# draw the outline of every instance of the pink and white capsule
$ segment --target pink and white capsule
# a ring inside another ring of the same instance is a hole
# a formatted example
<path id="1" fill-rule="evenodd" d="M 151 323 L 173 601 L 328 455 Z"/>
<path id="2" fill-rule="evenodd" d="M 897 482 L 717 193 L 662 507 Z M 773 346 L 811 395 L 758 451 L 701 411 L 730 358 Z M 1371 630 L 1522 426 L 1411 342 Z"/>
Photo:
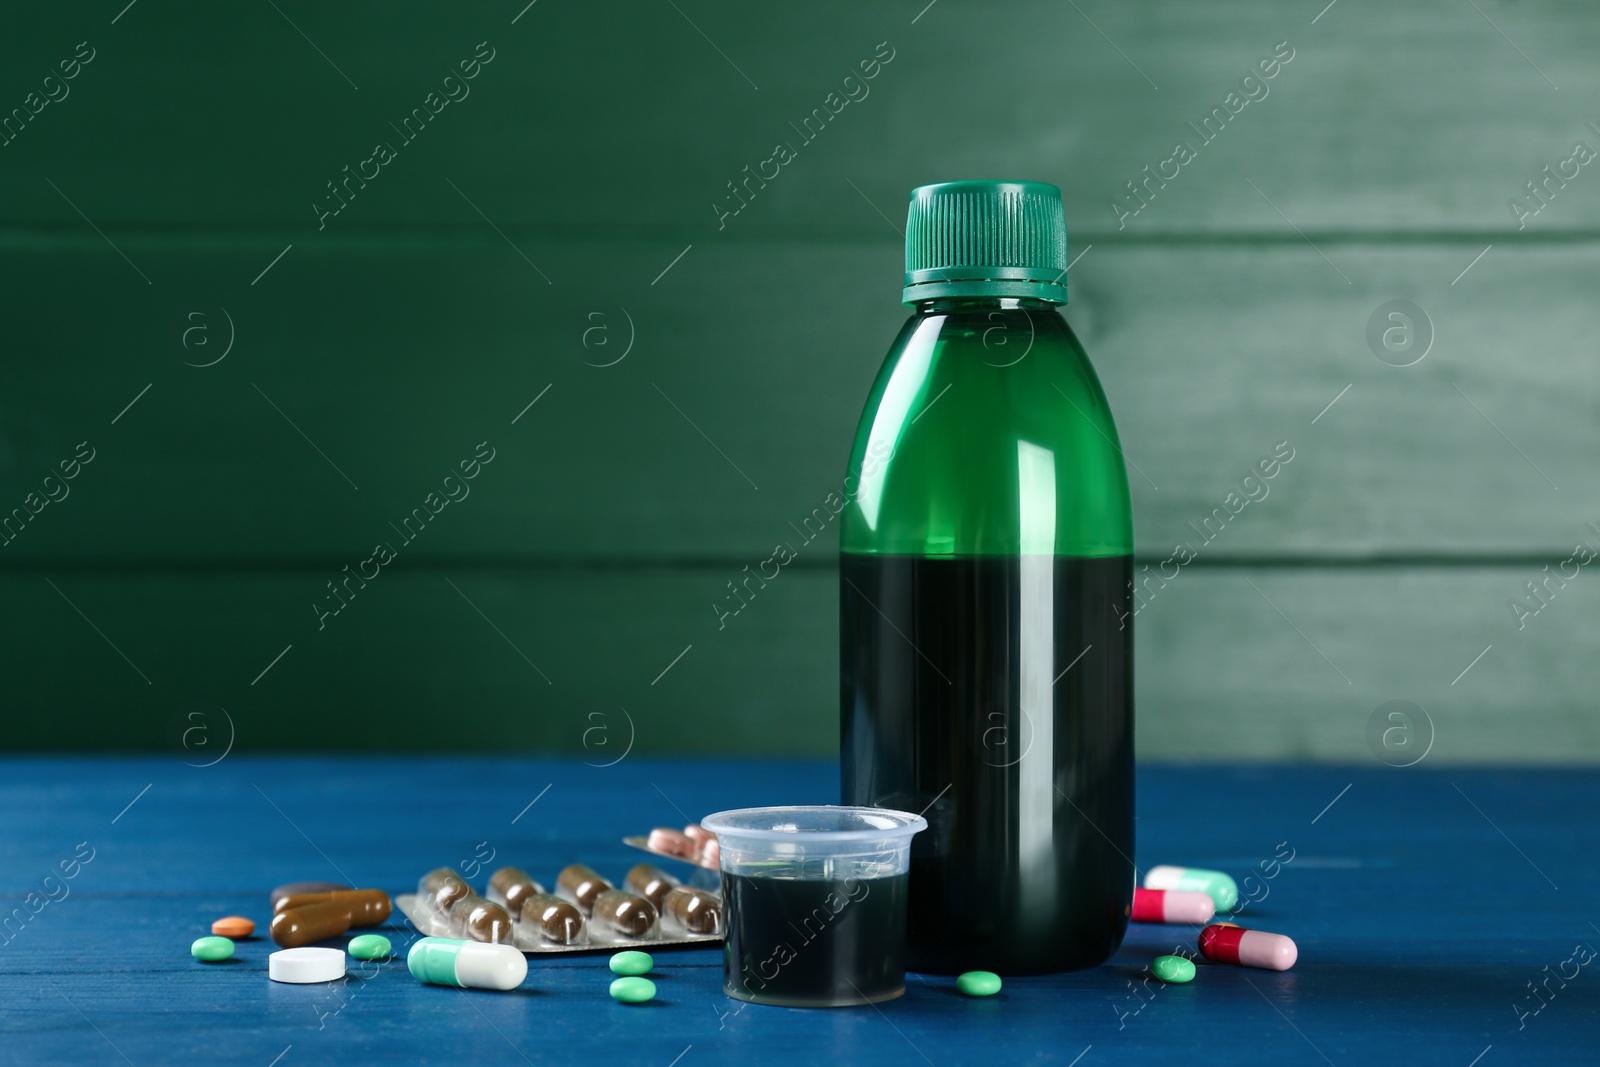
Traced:
<path id="1" fill-rule="evenodd" d="M 1198 940 L 1202 956 L 1212 961 L 1280 971 L 1289 970 L 1297 962 L 1298 950 L 1294 942 L 1287 936 L 1247 929 L 1231 924 L 1213 924 L 1203 929 Z"/>
<path id="2" fill-rule="evenodd" d="M 1208 892 L 1164 890 L 1135 888 L 1131 914 L 1132 921 L 1143 923 L 1181 923 L 1195 925 L 1209 923 L 1216 914 L 1215 904 Z"/>

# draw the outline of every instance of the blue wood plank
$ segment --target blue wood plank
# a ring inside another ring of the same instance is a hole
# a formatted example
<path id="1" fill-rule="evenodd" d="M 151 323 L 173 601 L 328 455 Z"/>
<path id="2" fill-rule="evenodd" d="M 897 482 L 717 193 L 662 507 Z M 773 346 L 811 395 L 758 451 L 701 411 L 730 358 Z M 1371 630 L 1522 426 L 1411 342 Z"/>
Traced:
<path id="1" fill-rule="evenodd" d="M 1221 867 L 1234 873 L 1249 898 L 1241 922 L 1294 936 L 1301 962 L 1286 974 L 1204 965 L 1192 985 L 1145 988 L 1139 979 L 1151 957 L 1194 940 L 1189 928 L 1136 926 L 1111 964 L 1084 972 L 1009 981 L 993 1000 L 960 999 L 948 978 L 912 976 L 906 996 L 877 1010 L 804 1011 L 743 1005 L 720 994 L 720 953 L 697 949 L 658 957 L 659 1001 L 640 1009 L 610 1002 L 603 957 L 534 960 L 526 986 L 507 995 L 419 986 L 396 960 L 334 987 L 286 987 L 266 980 L 267 940 L 244 941 L 229 964 L 200 965 L 186 951 L 214 917 L 236 913 L 266 918 L 265 891 L 282 881 L 339 877 L 400 892 L 432 865 L 463 862 L 486 850 L 547 877 L 572 860 L 619 874 L 638 856 L 617 839 L 654 824 L 678 825 L 722 806 L 833 800 L 837 773 L 830 763 L 624 761 L 611 769 L 540 760 L 283 759 L 231 757 L 207 769 L 156 759 L 0 760 L 0 802 L 10 817 L 0 841 L 0 905 L 9 913 L 64 860 L 94 851 L 54 901 L 0 937 L 0 1058 L 7 1062 L 295 1064 L 318 1063 L 616 1063 L 690 1067 L 711 1063 L 1101 1064 L 1214 1052 L 1230 1062 L 1468 1064 L 1582 1061 L 1591 1045 L 1600 989 L 1596 967 L 1567 963 L 1578 944 L 1599 945 L 1595 809 L 1600 773 L 1589 771 L 1145 767 L 1141 772 L 1138 860 Z"/>

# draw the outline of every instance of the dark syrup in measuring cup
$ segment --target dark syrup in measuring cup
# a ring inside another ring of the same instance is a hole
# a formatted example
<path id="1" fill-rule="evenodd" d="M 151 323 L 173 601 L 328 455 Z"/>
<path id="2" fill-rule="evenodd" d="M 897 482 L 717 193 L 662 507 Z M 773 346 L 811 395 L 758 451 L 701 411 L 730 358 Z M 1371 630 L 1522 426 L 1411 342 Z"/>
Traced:
<path id="1" fill-rule="evenodd" d="M 908 877 L 904 874 L 878 878 L 754 877 L 723 872 L 723 889 L 729 921 L 725 945 L 728 961 L 728 994 L 757 1003 L 799 1007 L 881 1002 L 898 996 L 904 991 L 905 922 Z"/>

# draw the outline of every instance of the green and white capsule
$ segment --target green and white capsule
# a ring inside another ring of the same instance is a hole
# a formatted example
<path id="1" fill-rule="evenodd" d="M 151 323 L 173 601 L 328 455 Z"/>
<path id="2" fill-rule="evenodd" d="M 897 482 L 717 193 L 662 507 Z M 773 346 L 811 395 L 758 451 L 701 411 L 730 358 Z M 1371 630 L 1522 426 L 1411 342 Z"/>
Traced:
<path id="1" fill-rule="evenodd" d="M 1233 878 L 1224 872 L 1206 869 L 1161 865 L 1149 869 L 1145 875 L 1143 888 L 1154 890 L 1174 890 L 1204 892 L 1211 896 L 1218 913 L 1230 910 L 1237 904 L 1239 897 L 1238 888 Z"/>
<path id="2" fill-rule="evenodd" d="M 487 989 L 505 991 L 518 987 L 526 978 L 528 967 L 524 954 L 514 946 L 427 936 L 414 943 L 407 956 L 408 970 L 420 982 L 463 988 Z"/>

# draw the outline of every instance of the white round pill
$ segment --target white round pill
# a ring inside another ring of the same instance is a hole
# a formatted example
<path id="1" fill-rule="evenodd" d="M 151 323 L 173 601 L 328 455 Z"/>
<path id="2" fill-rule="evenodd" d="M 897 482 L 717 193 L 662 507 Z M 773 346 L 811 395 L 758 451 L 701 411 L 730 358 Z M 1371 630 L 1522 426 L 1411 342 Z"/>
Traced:
<path id="1" fill-rule="evenodd" d="M 340 949 L 311 947 L 300 947 L 275 951 L 269 955 L 269 978 L 274 981 L 295 984 L 308 984 L 334 981 L 346 976 L 346 953 Z"/>

